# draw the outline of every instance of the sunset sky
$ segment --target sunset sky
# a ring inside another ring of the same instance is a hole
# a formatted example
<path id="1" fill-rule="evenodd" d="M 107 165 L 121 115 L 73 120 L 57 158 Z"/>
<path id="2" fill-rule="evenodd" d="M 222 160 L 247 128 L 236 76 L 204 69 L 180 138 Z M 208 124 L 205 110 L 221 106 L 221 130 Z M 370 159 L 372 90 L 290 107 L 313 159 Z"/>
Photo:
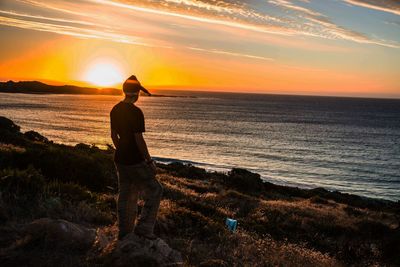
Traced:
<path id="1" fill-rule="evenodd" d="M 150 88 L 298 94 L 393 97 L 400 98 L 400 0 L 251 0 L 247 1 L 227 0 L 167 0 L 163 1 L 147 0 L 0 0 L 0 80 L 39 80 L 51 83 L 118 87 L 125 78 L 135 73 L 142 83 Z"/>

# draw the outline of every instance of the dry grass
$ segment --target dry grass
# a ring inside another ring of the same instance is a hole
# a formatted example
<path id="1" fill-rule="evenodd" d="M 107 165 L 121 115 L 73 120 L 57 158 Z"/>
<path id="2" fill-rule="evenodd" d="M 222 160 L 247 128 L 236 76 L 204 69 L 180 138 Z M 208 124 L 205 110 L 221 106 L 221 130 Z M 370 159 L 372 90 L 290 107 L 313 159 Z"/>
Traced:
<path id="1" fill-rule="evenodd" d="M 250 196 L 244 193 L 226 188 L 217 181 L 177 177 L 164 173 L 158 177 L 163 184 L 167 193 L 166 199 L 162 203 L 160 209 L 158 233 L 186 255 L 188 265 L 224 263 L 235 266 L 249 265 L 262 266 L 337 266 L 345 264 L 378 264 L 382 255 L 375 247 L 376 240 L 369 240 L 358 226 L 363 222 L 375 222 L 381 224 L 388 229 L 393 229 L 398 226 L 398 215 L 388 212 L 362 209 L 320 198 L 298 198 L 271 200 L 261 197 Z M 232 217 L 238 219 L 239 225 L 239 232 L 231 233 L 225 229 L 224 222 L 225 217 Z M 353 238 L 358 235 L 359 239 Z M 357 247 L 360 243 L 364 245 Z M 210 187 L 210 191 L 205 190 Z"/>
<path id="2" fill-rule="evenodd" d="M 15 145 L 11 144 L 8 144 L 0 143 L 0 151 L 3 152 L 11 152 L 22 153 L 26 152 L 26 149 L 20 146 Z"/>

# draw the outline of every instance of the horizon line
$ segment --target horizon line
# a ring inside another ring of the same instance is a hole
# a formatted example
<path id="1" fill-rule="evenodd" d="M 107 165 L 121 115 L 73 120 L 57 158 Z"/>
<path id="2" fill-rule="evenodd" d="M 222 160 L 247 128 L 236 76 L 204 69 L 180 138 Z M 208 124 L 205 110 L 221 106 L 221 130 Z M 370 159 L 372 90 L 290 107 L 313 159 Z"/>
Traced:
<path id="1" fill-rule="evenodd" d="M 308 92 L 291 92 L 285 91 L 281 92 L 269 91 L 260 91 L 260 89 L 241 89 L 223 88 L 225 89 L 214 87 L 216 88 L 203 88 L 194 86 L 184 85 L 158 85 L 156 86 L 148 85 L 144 87 L 146 87 L 150 90 L 180 91 L 206 93 L 222 93 L 241 94 L 264 95 L 287 96 L 321 97 L 340 98 L 348 98 L 369 99 L 396 100 L 400 100 L 400 95 L 391 95 L 359 94 L 352 93 L 346 94 L 337 94 L 333 93 L 321 94 L 315 94 Z M 108 89 L 123 90 L 117 86 L 101 87 L 91 84 L 87 82 L 77 81 L 71 81 L 71 83 L 67 83 L 58 81 L 45 79 L 41 79 L 31 80 L 32 79 L 14 81 L 13 79 L 0 78 L 0 82 L 7 82 L 11 81 L 15 83 L 22 82 L 40 82 L 48 85 L 55 86 L 71 86 L 91 88 L 100 90 L 104 89 Z"/>

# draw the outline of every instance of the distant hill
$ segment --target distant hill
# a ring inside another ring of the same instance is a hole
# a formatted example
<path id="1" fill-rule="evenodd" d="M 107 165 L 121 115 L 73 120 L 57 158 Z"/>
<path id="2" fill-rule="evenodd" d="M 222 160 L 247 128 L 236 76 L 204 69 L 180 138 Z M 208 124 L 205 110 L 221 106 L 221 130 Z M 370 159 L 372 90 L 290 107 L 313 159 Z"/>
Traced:
<path id="1" fill-rule="evenodd" d="M 42 94 L 78 94 L 101 95 L 121 95 L 122 91 L 118 89 L 110 88 L 99 89 L 97 88 L 82 87 L 70 85 L 55 86 L 36 81 L 21 81 L 19 82 L 10 81 L 6 82 L 0 82 L 0 92 L 13 93 L 19 93 Z"/>

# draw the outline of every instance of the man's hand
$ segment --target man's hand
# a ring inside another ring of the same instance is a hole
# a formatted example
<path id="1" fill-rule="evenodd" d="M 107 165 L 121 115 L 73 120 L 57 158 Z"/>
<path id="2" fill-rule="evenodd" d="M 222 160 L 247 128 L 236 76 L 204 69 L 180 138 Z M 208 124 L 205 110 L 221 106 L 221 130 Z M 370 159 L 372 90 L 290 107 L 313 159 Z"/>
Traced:
<path id="1" fill-rule="evenodd" d="M 111 129 L 111 137 L 115 148 L 117 148 L 119 143 L 119 138 L 118 134 L 115 130 Z"/>
<path id="2" fill-rule="evenodd" d="M 152 159 L 150 163 L 148 163 L 148 165 L 150 168 L 154 173 L 155 175 L 157 171 L 155 161 L 153 160 Z"/>

